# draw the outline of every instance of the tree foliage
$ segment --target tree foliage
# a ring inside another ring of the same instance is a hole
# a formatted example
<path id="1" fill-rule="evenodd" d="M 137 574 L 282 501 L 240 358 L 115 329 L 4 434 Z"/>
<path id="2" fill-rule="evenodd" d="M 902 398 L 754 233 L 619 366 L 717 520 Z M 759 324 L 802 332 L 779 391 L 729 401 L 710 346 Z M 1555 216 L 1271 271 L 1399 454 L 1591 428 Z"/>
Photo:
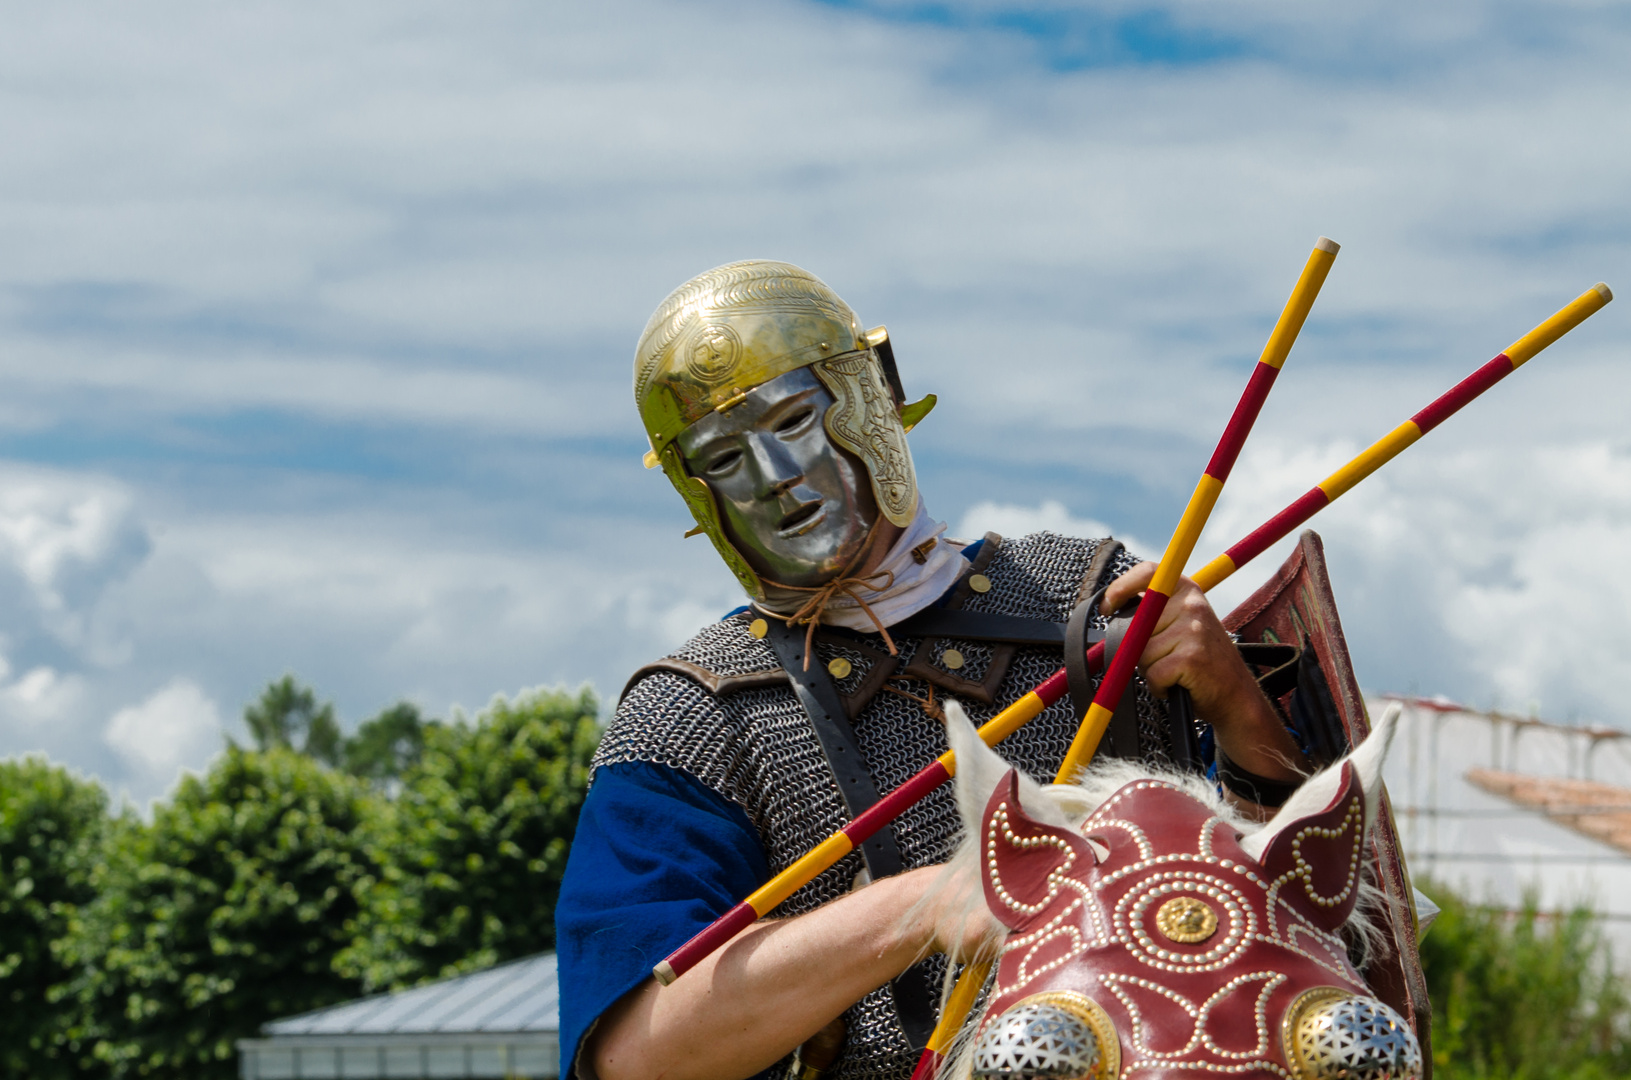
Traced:
<path id="1" fill-rule="evenodd" d="M 54 989 L 70 978 L 70 970 L 51 947 L 62 938 L 78 908 L 92 899 L 91 873 L 106 824 L 107 799 L 101 787 L 33 757 L 0 762 L 0 1075 L 44 1078 L 77 1075 L 66 1013 L 54 999 Z"/>
<path id="2" fill-rule="evenodd" d="M 352 774 L 382 784 L 400 779 L 423 755 L 427 731 L 437 723 L 426 720 L 416 705 L 401 701 L 361 724 L 355 734 L 344 741 L 342 753 L 343 767 Z"/>
<path id="3" fill-rule="evenodd" d="M 80 914 L 63 950 L 80 970 L 72 990 L 81 1010 L 79 1035 L 114 1076 L 223 1077 L 233 1075 L 234 1040 L 253 1035 L 263 1022 L 357 996 L 361 984 L 335 971 L 333 960 L 356 930 L 357 886 L 375 871 L 366 844 L 376 800 L 364 784 L 285 748 L 256 752 L 230 747 L 205 777 L 185 777 L 170 803 L 157 809 L 151 826 L 129 821 L 115 829 L 103 863 L 92 878 L 96 897 Z"/>
<path id="4" fill-rule="evenodd" d="M 296 682 L 293 676 L 288 674 L 268 685 L 257 700 L 244 708 L 244 720 L 256 747 L 263 751 L 282 748 L 299 750 L 306 755 L 331 766 L 340 765 L 343 754 L 343 741 L 332 703 L 319 704 L 313 690 Z"/>
<path id="5" fill-rule="evenodd" d="M 553 911 L 587 781 L 588 764 L 599 736 L 596 698 L 587 688 L 576 694 L 558 690 L 535 690 L 510 701 L 500 697 L 474 719 L 426 729 L 423 758 L 403 775 L 403 788 L 386 819 L 381 841 L 383 873 L 367 890 L 363 923 L 368 931 L 342 959 L 342 966 L 372 987 L 394 986 L 546 950 L 554 945 Z"/>
<path id="6" fill-rule="evenodd" d="M 1540 913 L 1532 896 L 1516 914 L 1471 903 L 1442 887 L 1426 886 L 1442 911 L 1423 940 L 1421 951 L 1433 1008 L 1432 1038 L 1435 1076 L 1440 1080 L 1600 1080 L 1631 1075 L 1631 1006 L 1625 982 L 1614 973 L 1601 927 L 1584 907 L 1554 918 Z"/>
<path id="7" fill-rule="evenodd" d="M 147 823 L 130 814 L 110 818 L 102 789 L 36 759 L 0 765 L 0 1075 L 219 1078 L 235 1075 L 235 1043 L 270 1020 L 345 1000 L 375 986 L 396 985 L 548 949 L 554 942 L 552 915 L 598 732 L 593 694 L 543 690 L 495 701 L 472 721 L 441 724 L 400 703 L 342 737 L 331 706 L 289 675 L 273 683 L 244 713 L 258 750 L 229 745 L 204 776 L 185 777 Z"/>

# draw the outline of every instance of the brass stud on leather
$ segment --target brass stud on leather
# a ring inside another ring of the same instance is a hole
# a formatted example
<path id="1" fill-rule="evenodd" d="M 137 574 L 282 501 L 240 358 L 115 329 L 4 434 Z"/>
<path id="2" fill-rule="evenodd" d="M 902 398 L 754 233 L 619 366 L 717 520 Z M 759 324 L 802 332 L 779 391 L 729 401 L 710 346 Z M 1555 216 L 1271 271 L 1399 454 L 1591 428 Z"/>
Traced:
<path id="1" fill-rule="evenodd" d="M 1212 907 L 1203 901 L 1191 896 L 1177 896 L 1163 903 L 1156 913 L 1156 925 L 1160 933 L 1171 941 L 1187 944 L 1199 943 L 1210 938 L 1218 928 L 1218 917 Z"/>
<path id="2" fill-rule="evenodd" d="M 969 585 L 972 590 L 978 593 L 986 593 L 992 588 L 992 584 L 989 578 L 983 574 L 975 573 L 969 579 Z"/>
<path id="3" fill-rule="evenodd" d="M 756 639 L 762 639 L 768 634 L 768 624 L 766 620 L 762 618 L 758 618 L 753 620 L 750 624 L 749 629 L 750 635 Z"/>
<path id="4" fill-rule="evenodd" d="M 959 650 L 953 649 L 946 649 L 941 655 L 941 660 L 947 668 L 955 670 L 963 667 L 965 662 L 965 658 Z"/>
<path id="5" fill-rule="evenodd" d="M 836 657 L 828 663 L 827 668 L 833 678 L 841 680 L 849 676 L 852 671 L 852 663 L 844 657 Z"/>

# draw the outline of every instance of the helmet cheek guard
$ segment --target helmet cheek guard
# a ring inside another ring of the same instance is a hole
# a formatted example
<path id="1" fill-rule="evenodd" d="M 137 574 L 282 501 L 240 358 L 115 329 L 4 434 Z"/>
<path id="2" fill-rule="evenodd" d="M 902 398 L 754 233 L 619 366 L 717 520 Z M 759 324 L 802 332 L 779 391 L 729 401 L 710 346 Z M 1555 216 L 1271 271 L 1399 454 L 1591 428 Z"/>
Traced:
<path id="1" fill-rule="evenodd" d="M 759 577 L 745 558 L 730 541 L 724 529 L 715 498 L 705 480 L 688 474 L 677 444 L 669 442 L 657 459 L 669 480 L 685 501 L 698 526 L 686 536 L 695 535 L 699 532 L 708 536 L 727 566 L 747 593 L 756 600 L 764 600 L 764 587 Z"/>
<path id="2" fill-rule="evenodd" d="M 909 524 L 916 511 L 917 495 L 914 469 L 896 401 L 886 383 L 881 364 L 871 349 L 811 365 L 814 372 L 836 401 L 824 416 L 824 427 L 833 442 L 861 459 L 867 469 L 878 508 L 891 523 L 903 527 Z"/>
<path id="3" fill-rule="evenodd" d="M 743 588 L 757 600 L 765 597 L 764 583 L 726 533 L 716 499 L 703 479 L 690 475 L 675 440 L 683 430 L 711 412 L 726 412 L 762 383 L 809 366 L 835 400 L 822 419 L 831 442 L 862 461 L 880 512 L 896 526 L 909 525 L 917 509 L 917 487 L 905 433 L 934 406 L 934 396 L 906 405 L 886 329 L 862 332 L 854 312 L 820 279 L 789 263 L 754 260 L 724 265 L 691 279 L 665 299 L 648 323 L 635 352 L 635 396 L 651 449 L 644 457 L 647 468 L 660 467 L 689 507 L 699 531 L 709 538 Z"/>

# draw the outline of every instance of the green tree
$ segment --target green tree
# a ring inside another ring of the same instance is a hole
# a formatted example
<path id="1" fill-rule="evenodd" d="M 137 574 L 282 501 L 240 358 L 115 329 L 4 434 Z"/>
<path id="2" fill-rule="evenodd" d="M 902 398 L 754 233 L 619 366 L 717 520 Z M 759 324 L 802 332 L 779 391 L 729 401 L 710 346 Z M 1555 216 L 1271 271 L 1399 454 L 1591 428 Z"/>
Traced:
<path id="1" fill-rule="evenodd" d="M 1422 942 L 1421 952 L 1433 1008 L 1432 1039 L 1436 1080 L 1594 1080 L 1631 1075 L 1631 1006 L 1623 980 L 1614 973 L 1602 933 L 1590 910 L 1582 909 L 1551 917 L 1540 913 L 1532 896 L 1516 914 L 1467 902 L 1445 888 L 1422 885 L 1443 910 Z"/>
<path id="2" fill-rule="evenodd" d="M 80 779 L 42 759 L 0 760 L 0 1074 L 8 1076 L 51 1077 L 80 1075 L 68 1034 L 70 1025 L 57 998 L 71 973 L 52 948 L 79 907 L 93 899 L 90 878 L 106 822 L 107 797 L 99 785 Z"/>
<path id="3" fill-rule="evenodd" d="M 325 764 L 336 766 L 342 762 L 343 741 L 332 703 L 319 704 L 313 690 L 297 682 L 293 676 L 287 674 L 268 685 L 257 700 L 244 708 L 244 719 L 257 749 L 264 751 L 279 748 L 295 749 Z"/>
<path id="4" fill-rule="evenodd" d="M 157 808 L 151 826 L 128 820 L 111 830 L 105 858 L 92 880 L 97 896 L 75 919 L 63 952 L 80 970 L 73 990 L 82 1010 L 79 1035 L 114 1076 L 227 1077 L 235 1076 L 234 1039 L 253 1035 L 263 1022 L 357 996 L 361 983 L 335 971 L 333 960 L 356 932 L 357 888 L 375 872 L 365 848 L 369 826 L 382 801 L 364 783 L 283 748 L 260 753 L 230 746 L 205 777 L 184 777 L 171 803 Z"/>
<path id="5" fill-rule="evenodd" d="M 356 733 L 344 741 L 342 755 L 344 768 L 354 775 L 380 783 L 398 780 L 421 759 L 424 749 L 427 729 L 437 722 L 425 720 L 417 706 L 407 702 L 400 702 L 360 725 Z"/>
<path id="6" fill-rule="evenodd" d="M 576 694 L 557 689 L 528 691 L 512 701 L 499 697 L 470 724 L 462 719 L 427 729 L 422 759 L 404 775 L 402 791 L 381 823 L 381 875 L 365 890 L 363 933 L 341 960 L 342 969 L 364 980 L 370 988 L 402 985 L 545 950 L 554 945 L 553 913 L 568 850 L 586 788 L 588 763 L 599 737 L 596 697 L 587 688 Z"/>

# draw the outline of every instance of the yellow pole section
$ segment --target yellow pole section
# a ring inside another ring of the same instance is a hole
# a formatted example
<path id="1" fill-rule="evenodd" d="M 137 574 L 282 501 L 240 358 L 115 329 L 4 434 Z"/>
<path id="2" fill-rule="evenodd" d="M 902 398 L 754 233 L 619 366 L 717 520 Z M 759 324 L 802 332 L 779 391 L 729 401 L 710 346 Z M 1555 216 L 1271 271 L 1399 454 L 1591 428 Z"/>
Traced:
<path id="1" fill-rule="evenodd" d="M 1553 316 L 1508 347 L 1504 353 L 1512 362 L 1514 368 L 1522 364 L 1578 325 L 1612 300 L 1613 294 L 1605 283 L 1599 282 Z"/>

